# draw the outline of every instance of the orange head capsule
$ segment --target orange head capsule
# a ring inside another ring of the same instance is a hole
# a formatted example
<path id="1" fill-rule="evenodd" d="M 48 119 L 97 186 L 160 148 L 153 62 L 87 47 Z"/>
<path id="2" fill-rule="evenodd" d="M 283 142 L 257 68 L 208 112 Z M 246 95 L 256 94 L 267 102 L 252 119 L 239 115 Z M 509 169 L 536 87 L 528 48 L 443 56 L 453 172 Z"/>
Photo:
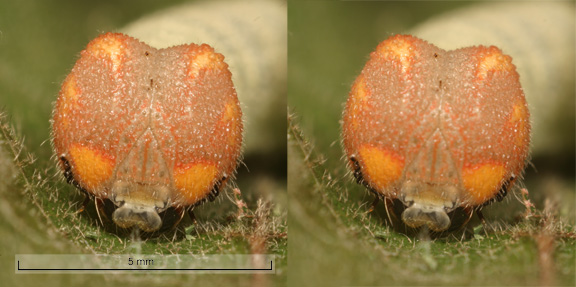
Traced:
<path id="1" fill-rule="evenodd" d="M 522 172 L 529 152 L 530 133 L 529 112 L 516 70 L 509 57 L 495 47 L 472 47 L 449 51 L 442 50 L 420 39 L 405 35 L 396 35 L 379 44 L 353 85 L 344 111 L 342 132 L 344 149 L 356 179 L 380 196 L 403 203 L 401 219 L 409 226 L 418 227 L 425 225 L 435 231 L 447 230 L 451 225 L 450 213 L 460 207 L 467 210 L 484 205 L 494 199 L 500 199 Z"/>
<path id="2" fill-rule="evenodd" d="M 223 57 L 207 45 L 184 45 L 158 50 L 124 34 L 106 33 L 91 41 L 64 82 L 53 112 L 52 132 L 54 148 L 67 179 L 83 190 L 97 198 L 110 199 L 117 207 L 112 216 L 117 225 L 125 228 L 136 226 L 145 231 L 157 231 L 163 223 L 158 213 L 172 207 L 179 208 L 198 204 L 217 195 L 219 189 L 234 172 L 240 155 L 242 136 L 241 111 L 228 67 Z"/>

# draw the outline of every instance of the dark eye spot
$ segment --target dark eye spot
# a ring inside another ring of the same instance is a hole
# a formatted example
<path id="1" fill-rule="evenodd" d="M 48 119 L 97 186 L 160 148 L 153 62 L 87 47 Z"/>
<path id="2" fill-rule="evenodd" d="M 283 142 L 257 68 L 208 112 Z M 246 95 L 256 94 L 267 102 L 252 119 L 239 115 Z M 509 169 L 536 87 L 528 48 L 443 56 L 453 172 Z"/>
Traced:
<path id="1" fill-rule="evenodd" d="M 65 156 L 62 156 L 58 159 L 61 161 L 63 169 L 64 169 L 64 175 L 68 184 L 73 184 L 74 179 L 71 166 L 69 161 L 68 160 Z"/>
<path id="2" fill-rule="evenodd" d="M 513 174 L 508 180 L 503 183 L 500 190 L 496 197 L 497 202 L 498 201 L 502 201 L 503 199 L 507 194 L 510 187 L 514 184 L 516 178 Z"/>
<path id="3" fill-rule="evenodd" d="M 349 159 L 352 164 L 353 174 L 358 184 L 364 184 L 364 180 L 360 165 L 358 161 L 355 157 L 356 156 L 351 156 Z"/>
<path id="4" fill-rule="evenodd" d="M 79 183 L 75 180 L 71 165 L 69 161 L 65 156 L 61 156 L 59 159 L 62 164 L 62 165 L 64 172 L 64 176 L 66 180 L 67 183 L 72 185 L 74 186 L 83 192 L 88 193 Z"/>
<path id="5" fill-rule="evenodd" d="M 228 177 L 225 174 L 222 178 L 215 183 L 209 195 L 208 196 L 209 201 L 214 201 L 217 196 L 218 196 L 223 185 L 226 181 Z"/>
<path id="6" fill-rule="evenodd" d="M 148 88 L 147 86 L 146 89 L 148 90 L 152 90 L 154 87 L 154 79 L 150 79 L 149 84 Z"/>

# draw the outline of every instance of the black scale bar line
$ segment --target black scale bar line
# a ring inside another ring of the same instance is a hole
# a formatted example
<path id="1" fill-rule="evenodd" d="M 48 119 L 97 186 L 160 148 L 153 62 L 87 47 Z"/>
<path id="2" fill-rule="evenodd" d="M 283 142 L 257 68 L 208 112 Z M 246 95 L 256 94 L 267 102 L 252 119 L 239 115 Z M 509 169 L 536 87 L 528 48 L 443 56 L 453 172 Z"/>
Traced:
<path id="1" fill-rule="evenodd" d="M 163 269 L 143 269 L 121 268 L 116 269 L 114 268 L 90 269 L 78 269 L 74 268 L 70 269 L 61 269 L 39 268 L 20 268 L 20 264 L 19 260 L 17 261 L 18 271 L 273 271 L 273 261 L 271 260 L 269 269 L 237 268 L 239 269 L 231 268 L 210 268 L 204 269 L 200 268 L 184 269 L 171 268 Z"/>

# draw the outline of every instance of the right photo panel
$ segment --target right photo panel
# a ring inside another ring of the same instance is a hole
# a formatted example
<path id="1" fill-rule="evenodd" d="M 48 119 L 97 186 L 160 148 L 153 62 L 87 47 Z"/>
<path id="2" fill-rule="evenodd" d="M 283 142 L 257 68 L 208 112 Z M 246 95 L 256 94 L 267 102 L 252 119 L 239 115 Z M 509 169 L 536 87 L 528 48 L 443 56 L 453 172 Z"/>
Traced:
<path id="1" fill-rule="evenodd" d="M 575 102 L 575 7 L 573 2 L 502 2 L 288 1 L 288 189 L 290 238 L 288 246 L 289 286 L 479 285 L 574 285 L 576 263 Z"/>

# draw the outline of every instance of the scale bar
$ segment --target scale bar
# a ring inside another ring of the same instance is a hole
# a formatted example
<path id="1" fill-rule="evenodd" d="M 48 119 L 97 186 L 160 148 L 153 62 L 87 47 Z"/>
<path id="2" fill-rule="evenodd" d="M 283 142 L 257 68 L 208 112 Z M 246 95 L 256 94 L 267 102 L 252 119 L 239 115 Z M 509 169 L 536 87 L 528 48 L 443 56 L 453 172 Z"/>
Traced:
<path id="1" fill-rule="evenodd" d="M 260 254 L 246 255 L 205 255 L 201 256 L 189 255 L 153 255 L 149 254 L 121 255 L 111 255 L 103 254 L 99 255 L 77 254 L 44 254 L 40 255 L 28 254 L 16 254 L 15 259 L 15 274 L 32 273 L 91 273 L 100 274 L 108 272 L 113 273 L 142 273 L 142 271 L 149 271 L 155 273 L 228 273 L 232 274 L 247 273 L 256 273 L 275 274 L 275 255 Z"/>

